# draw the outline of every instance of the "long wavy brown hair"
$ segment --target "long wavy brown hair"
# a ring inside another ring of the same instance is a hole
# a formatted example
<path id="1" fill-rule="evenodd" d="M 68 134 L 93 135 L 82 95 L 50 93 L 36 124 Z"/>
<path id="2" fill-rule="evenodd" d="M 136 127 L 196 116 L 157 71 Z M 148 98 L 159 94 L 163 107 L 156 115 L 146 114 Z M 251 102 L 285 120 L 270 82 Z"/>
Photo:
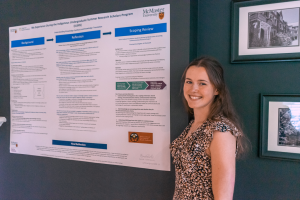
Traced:
<path id="1" fill-rule="evenodd" d="M 185 81 L 187 70 L 192 66 L 200 67 L 204 67 L 208 75 L 210 81 L 217 90 L 219 95 L 216 95 L 211 105 L 210 112 L 208 119 L 213 120 L 211 121 L 216 121 L 218 116 L 222 115 L 228 119 L 239 131 L 241 134 L 241 136 L 237 138 L 238 155 L 236 156 L 240 157 L 245 154 L 248 149 L 248 140 L 243 132 L 241 124 L 238 116 L 234 108 L 231 100 L 229 91 L 225 83 L 223 73 L 223 69 L 220 63 L 215 59 L 211 57 L 207 56 L 202 56 L 192 61 L 186 68 L 182 76 L 181 83 L 181 90 L 182 92 Z M 187 111 L 190 117 L 190 118 L 194 118 L 193 109 L 189 107 L 184 95 L 182 95 L 184 104 Z"/>

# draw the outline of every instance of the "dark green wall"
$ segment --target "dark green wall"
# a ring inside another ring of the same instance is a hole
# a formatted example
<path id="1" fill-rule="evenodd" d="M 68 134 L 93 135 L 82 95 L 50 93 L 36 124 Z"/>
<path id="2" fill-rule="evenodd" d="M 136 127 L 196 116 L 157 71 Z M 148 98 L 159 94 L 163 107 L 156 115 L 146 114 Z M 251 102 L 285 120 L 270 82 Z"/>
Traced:
<path id="1" fill-rule="evenodd" d="M 170 172 L 92 163 L 16 154 L 9 154 L 10 123 L 9 121 L 0 128 L 0 200 L 48 200 L 96 200 L 101 199 L 106 200 L 162 200 L 171 199 L 174 191 L 174 165 Z M 0 7 L 0 116 L 4 116 L 10 121 L 9 92 L 9 45 L 8 28 L 14 26 L 54 20 L 88 15 L 92 14 L 116 11 L 156 5 L 170 4 L 171 12 L 171 108 L 171 140 L 175 139 L 182 131 L 188 122 L 179 95 L 180 85 L 179 81 L 183 70 L 189 61 L 189 43 L 190 33 L 189 29 L 190 15 L 190 4 L 188 0 L 183 1 L 173 0 L 71 0 L 0 0 Z"/>
<path id="2" fill-rule="evenodd" d="M 230 63 L 230 21 L 231 12 L 230 0 L 198 0 L 199 5 L 197 48 L 198 55 L 210 55 L 215 57 L 223 64 L 225 71 L 225 77 L 235 106 L 241 118 L 244 125 L 244 130 L 252 144 L 252 150 L 246 159 L 237 162 L 236 182 L 234 199 L 239 200 L 281 200 L 300 199 L 300 163 L 298 162 L 263 159 L 259 158 L 260 116 L 260 107 L 259 93 L 293 93 L 300 94 L 300 62 L 279 62 L 267 63 L 233 64 Z"/>
<path id="3" fill-rule="evenodd" d="M 214 56 L 225 66 L 225 77 L 230 90 L 234 104 L 244 124 L 244 129 L 252 144 L 252 149 L 246 159 L 237 162 L 237 175 L 234 200 L 255 200 L 300 199 L 299 179 L 300 175 L 300 163 L 287 161 L 261 159 L 258 157 L 259 141 L 259 93 L 300 93 L 300 78 L 300 62 L 292 62 L 262 63 L 246 64 L 230 64 L 230 0 L 200 0 L 196 1 L 180 0 L 91 0 L 45 0 L 41 1 L 1 0 L 0 5 L 0 115 L 10 119 L 9 96 L 9 60 L 8 53 L 9 49 L 8 27 L 99 13 L 115 11 L 154 5 L 171 4 L 171 140 L 175 139 L 187 124 L 187 117 L 184 112 L 179 94 L 181 73 L 191 58 L 204 54 Z M 14 154 L 9 153 L 10 122 L 9 121 L 0 128 L 0 200 L 39 199 L 150 199 L 156 200 L 163 199 L 171 199 L 174 189 L 174 166 L 171 172 L 167 172 L 66 160 Z M 198 17 L 192 18 L 190 28 L 190 15 L 196 15 L 198 7 Z"/>

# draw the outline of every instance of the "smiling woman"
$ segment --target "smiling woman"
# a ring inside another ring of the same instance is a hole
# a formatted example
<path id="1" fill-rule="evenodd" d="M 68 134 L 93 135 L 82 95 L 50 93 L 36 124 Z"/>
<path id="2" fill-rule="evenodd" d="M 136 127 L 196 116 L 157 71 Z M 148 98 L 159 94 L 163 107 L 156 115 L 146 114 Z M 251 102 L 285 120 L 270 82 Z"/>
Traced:
<path id="1" fill-rule="evenodd" d="M 200 57 L 189 64 L 185 70 L 182 77 L 184 103 L 188 112 L 193 115 L 194 118 L 179 137 L 172 142 L 171 147 L 171 151 L 174 161 L 176 174 L 174 200 L 181 199 L 220 199 L 224 200 L 233 198 L 233 194 L 235 178 L 235 164 L 236 156 L 241 154 L 245 149 L 242 141 L 244 135 L 239 122 L 232 105 L 227 87 L 226 87 L 223 75 L 223 69 L 219 62 L 213 58 L 209 57 Z"/>

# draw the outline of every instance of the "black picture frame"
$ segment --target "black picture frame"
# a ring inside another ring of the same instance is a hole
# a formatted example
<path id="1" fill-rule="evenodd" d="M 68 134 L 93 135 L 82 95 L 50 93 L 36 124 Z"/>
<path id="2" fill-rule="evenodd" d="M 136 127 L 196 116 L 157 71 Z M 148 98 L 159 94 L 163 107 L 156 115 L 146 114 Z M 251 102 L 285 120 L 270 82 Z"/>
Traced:
<path id="1" fill-rule="evenodd" d="M 262 0 L 250 1 L 232 0 L 231 3 L 231 63 L 240 63 L 263 62 L 292 61 L 300 61 L 300 39 L 298 40 L 300 35 L 298 30 L 299 28 L 300 19 L 298 19 L 298 25 L 297 32 L 290 36 L 285 33 L 283 35 L 276 35 L 281 33 L 272 23 L 276 24 L 281 27 L 279 21 L 275 20 L 275 14 L 268 17 L 273 17 L 274 22 L 270 22 L 270 18 L 266 19 L 268 23 L 264 23 L 270 27 L 263 29 L 265 34 L 260 34 L 263 35 L 259 39 L 259 32 L 257 35 L 254 28 L 252 32 L 251 20 L 256 17 L 260 26 L 263 22 L 259 22 L 259 13 L 265 11 L 271 13 L 276 13 L 273 11 L 278 11 L 279 14 L 278 5 L 282 5 L 282 9 L 287 9 L 300 8 L 300 4 L 299 1 L 291 0 Z M 282 18 L 286 32 L 290 27 L 291 31 L 296 27 L 288 25 L 288 21 L 292 21 L 287 17 L 286 21 Z M 259 51 L 252 49 L 252 45 L 268 45 L 270 46 L 259 47 Z M 297 37 L 298 42 L 293 42 L 295 37 Z M 286 45 L 295 45 L 298 43 L 297 46 L 283 46 Z M 249 12 L 255 7 L 253 13 Z M 238 34 L 243 32 L 242 37 Z M 256 44 L 261 42 L 265 44 Z M 298 15 L 294 14 L 295 18 Z M 277 9 L 272 10 L 273 7 Z M 255 28 L 259 29 L 256 25 Z M 259 10 L 260 6 L 262 10 Z M 253 17 L 249 15 L 253 14 Z M 241 14 L 240 9 L 242 9 Z M 265 36 L 265 38 L 261 38 Z"/>
<path id="2" fill-rule="evenodd" d="M 298 110 L 295 109 L 300 108 L 300 94 L 260 94 L 261 102 L 261 110 L 260 117 L 261 115 L 260 124 L 260 148 L 259 155 L 261 158 L 280 159 L 285 160 L 300 161 L 300 131 L 296 133 L 298 134 L 297 143 L 295 143 L 291 140 L 292 141 L 279 141 L 293 132 L 289 131 L 292 127 L 286 128 L 287 134 L 283 136 L 281 135 L 283 131 L 281 121 L 285 120 L 280 118 L 280 116 L 284 115 L 280 112 L 282 107 L 289 107 L 295 111 L 298 117 Z M 292 122 L 293 116 L 291 113 L 289 122 Z M 294 121 L 300 122 L 300 118 L 296 117 Z M 299 123 L 296 127 L 299 129 Z M 285 124 L 289 124 L 285 121 L 284 122 Z M 278 124 L 275 123 L 277 119 Z M 278 115 L 276 117 L 276 111 Z M 281 104 L 286 104 L 283 106 Z M 290 106 L 285 106 L 288 104 Z M 300 117 L 300 111 L 299 114 Z"/>

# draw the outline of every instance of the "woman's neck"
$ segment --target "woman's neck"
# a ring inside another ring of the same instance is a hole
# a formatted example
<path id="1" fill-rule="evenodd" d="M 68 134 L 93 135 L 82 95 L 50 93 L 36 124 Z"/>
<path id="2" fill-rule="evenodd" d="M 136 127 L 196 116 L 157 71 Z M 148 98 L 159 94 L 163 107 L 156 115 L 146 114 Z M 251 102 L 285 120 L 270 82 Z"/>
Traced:
<path id="1" fill-rule="evenodd" d="M 194 120 L 195 124 L 201 124 L 205 121 L 206 121 L 209 115 L 210 111 L 209 106 L 208 108 L 198 109 L 194 109 Z"/>

